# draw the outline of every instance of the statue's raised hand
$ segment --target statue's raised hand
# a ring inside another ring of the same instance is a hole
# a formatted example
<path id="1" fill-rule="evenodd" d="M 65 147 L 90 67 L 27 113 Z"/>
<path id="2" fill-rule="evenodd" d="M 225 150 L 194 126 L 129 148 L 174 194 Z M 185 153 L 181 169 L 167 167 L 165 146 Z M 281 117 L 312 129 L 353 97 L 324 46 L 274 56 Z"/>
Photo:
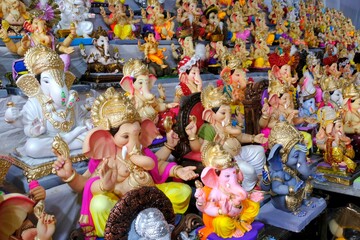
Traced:
<path id="1" fill-rule="evenodd" d="M 2 28 L 0 30 L 0 37 L 1 39 L 5 39 L 8 38 L 8 34 L 6 29 Z"/>
<path id="2" fill-rule="evenodd" d="M 178 134 L 176 133 L 172 130 L 170 130 L 170 131 L 166 133 L 168 147 L 169 146 L 174 148 L 178 143 L 180 139 L 179 138 Z"/>
<path id="3" fill-rule="evenodd" d="M 30 133 L 32 137 L 37 137 L 41 135 L 46 132 L 46 129 L 44 121 L 39 119 L 40 118 L 35 118 L 31 124 Z"/>
<path id="4" fill-rule="evenodd" d="M 100 7 L 100 15 L 104 17 L 106 16 L 106 12 L 104 8 L 101 6 Z"/>
<path id="5" fill-rule="evenodd" d="M 31 43 L 30 39 L 28 35 L 24 35 L 21 40 L 21 46 L 23 49 L 27 49 L 30 48 L 31 44 Z"/>
<path id="6" fill-rule="evenodd" d="M 50 215 L 45 213 L 43 213 L 40 217 L 37 224 L 37 238 L 35 239 L 47 240 L 51 240 L 53 235 L 55 231 L 55 228 L 56 220 L 54 215 Z"/>
<path id="7" fill-rule="evenodd" d="M 53 169 L 59 177 L 64 180 L 68 179 L 71 177 L 75 170 L 73 169 L 71 160 L 68 158 L 66 158 L 58 153 L 59 152 L 55 152 L 53 153 L 57 156 L 57 160 L 52 164 Z"/>
<path id="8" fill-rule="evenodd" d="M 189 123 L 186 127 L 185 129 L 186 133 L 189 137 L 190 138 L 195 138 L 196 136 L 197 130 L 196 119 L 191 118 L 190 122 Z"/>
<path id="9" fill-rule="evenodd" d="M 112 161 L 114 160 L 108 159 L 104 159 L 100 169 L 100 178 L 102 190 L 106 191 L 110 191 L 109 192 L 114 190 L 116 182 L 117 182 L 117 174 L 118 176 L 117 168 L 115 162 Z"/>
<path id="10" fill-rule="evenodd" d="M 15 107 L 17 106 L 11 106 L 13 107 L 8 107 L 5 112 L 4 119 L 7 123 L 12 123 L 16 121 L 18 118 L 19 120 L 20 114 L 21 116 L 19 108 Z M 14 104 L 9 102 L 8 105 L 8 106 L 11 104 Z"/>

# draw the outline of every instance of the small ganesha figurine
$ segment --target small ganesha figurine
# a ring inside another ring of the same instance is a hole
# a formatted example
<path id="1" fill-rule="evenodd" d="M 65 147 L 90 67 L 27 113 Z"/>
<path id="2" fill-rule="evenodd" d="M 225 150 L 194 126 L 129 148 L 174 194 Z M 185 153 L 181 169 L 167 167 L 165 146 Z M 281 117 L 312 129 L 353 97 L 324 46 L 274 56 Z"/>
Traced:
<path id="1" fill-rule="evenodd" d="M 130 17 L 126 15 L 126 7 L 124 6 L 125 0 L 110 0 L 108 9 L 112 13 L 107 17 L 104 7 L 100 7 L 100 13 L 102 16 L 105 23 L 110 26 L 111 29 L 114 33 L 116 37 L 122 40 L 127 39 L 136 39 L 135 32 L 137 28 L 136 24 L 140 22 L 140 19 L 134 20 L 134 14 L 133 10 L 129 8 Z"/>
<path id="2" fill-rule="evenodd" d="M 118 49 L 114 47 L 114 54 L 111 58 L 110 51 L 110 46 L 107 31 L 103 29 L 100 25 L 98 28 L 92 35 L 93 41 L 92 39 L 93 46 L 87 54 L 83 45 L 80 45 L 80 52 L 82 56 L 87 64 L 87 71 L 91 73 L 91 72 L 104 73 L 116 73 L 121 72 L 123 60 L 120 57 Z"/>
<path id="3" fill-rule="evenodd" d="M 156 40 L 162 40 L 160 39 L 167 40 L 171 40 L 174 34 L 174 23 L 173 21 L 174 17 L 171 17 L 169 12 L 167 12 L 167 16 L 165 18 L 163 6 L 161 4 L 159 0 L 149 0 L 147 1 L 148 5 L 145 12 L 144 8 L 141 11 L 142 18 L 142 22 L 145 24 L 145 28 L 147 31 L 151 30 L 155 30 L 155 36 Z"/>
<path id="4" fill-rule="evenodd" d="M 307 163 L 306 156 L 307 149 L 304 143 L 303 135 L 292 125 L 285 121 L 283 122 L 278 122 L 273 128 L 268 138 L 270 151 L 268 159 L 269 169 L 268 175 L 262 180 L 262 189 L 266 191 L 271 190 L 272 194 L 271 201 L 274 207 L 286 212 L 291 212 L 300 216 L 304 216 L 306 213 L 298 210 L 303 203 L 310 204 L 309 196 L 312 192 L 311 177 L 312 171 Z"/>
<path id="5" fill-rule="evenodd" d="M 120 82 L 121 87 L 131 95 L 129 96 L 133 99 L 136 108 L 140 114 L 142 120 L 147 119 L 152 120 L 155 124 L 162 123 L 161 115 L 165 112 L 171 116 L 169 117 L 175 117 L 175 113 L 168 112 L 168 110 L 177 106 L 178 106 L 178 103 L 165 103 L 165 94 L 164 90 L 160 84 L 158 86 L 160 96 L 158 98 L 150 92 L 157 79 L 154 75 L 151 74 L 146 64 L 140 59 L 129 59 L 124 65 L 123 72 L 124 76 Z"/>
<path id="6" fill-rule="evenodd" d="M 76 77 L 70 72 L 64 72 L 64 63 L 56 52 L 42 45 L 37 45 L 29 50 L 26 54 L 24 60 L 25 65 L 30 73 L 22 75 L 16 82 L 17 86 L 29 97 L 27 101 L 20 112 L 16 107 L 11 107 L 6 110 L 5 117 L 5 121 L 23 127 L 27 140 L 25 146 L 18 149 L 21 155 L 25 155 L 34 158 L 38 158 L 53 157 L 52 146 L 54 135 L 55 137 L 58 133 L 69 146 L 70 150 L 81 150 L 83 141 L 88 130 L 92 125 L 90 120 L 85 117 L 89 117 L 87 107 L 78 108 L 76 103 L 79 98 L 77 92 L 70 89 Z M 40 76 L 38 80 L 36 76 Z"/>
<path id="7" fill-rule="evenodd" d="M 318 116 L 320 124 L 320 128 L 316 136 L 316 142 L 319 149 L 324 150 L 324 161 L 329 165 L 323 166 L 318 166 L 318 169 L 327 168 L 327 169 L 331 168 L 338 173 L 345 170 L 351 173 L 355 171 L 357 164 L 352 160 L 355 156 L 355 152 L 351 144 L 351 139 L 345 135 L 343 119 L 339 116 L 335 109 L 329 106 L 322 107 L 324 108 L 319 109 Z"/>
<path id="8" fill-rule="evenodd" d="M 180 101 L 183 96 L 187 96 L 193 94 L 191 93 L 201 92 L 202 88 L 202 84 L 203 84 L 200 73 L 200 67 L 201 55 L 199 55 L 195 54 L 195 55 L 190 58 L 191 57 L 184 57 L 179 63 L 177 69 L 178 67 L 179 79 L 180 83 L 179 84 L 176 88 L 175 93 L 174 102 L 180 102 Z"/>
<path id="9" fill-rule="evenodd" d="M 236 239 L 241 237 L 247 232 L 252 230 L 252 224 L 260 209 L 260 202 L 263 198 L 263 193 L 254 191 L 250 194 L 240 184 L 243 178 L 242 173 L 237 165 L 230 155 L 218 144 L 214 143 L 208 143 L 202 151 L 202 161 L 205 167 L 201 174 L 201 179 L 205 186 L 198 181 L 196 182 L 197 188 L 195 195 L 197 208 L 203 213 L 203 219 L 205 227 L 199 230 L 200 239 L 207 239 L 208 235 L 214 233 L 222 238 L 228 238 L 235 237 Z"/>
<path id="10" fill-rule="evenodd" d="M 27 12 L 27 8 L 26 6 L 22 1 L 18 0 L 4 0 L 1 5 L 2 21 L 2 28 L 7 28 L 8 34 L 9 35 L 20 35 L 24 33 L 23 25 L 25 21 L 25 20 L 29 18 L 29 13 Z M 9 26 L 4 26 L 7 25 Z"/>
<path id="11" fill-rule="evenodd" d="M 77 0 L 73 1 L 61 0 L 58 2 L 61 13 L 61 19 L 57 27 L 60 29 L 69 30 L 73 23 L 76 27 L 76 34 L 81 37 L 88 38 L 91 33 L 92 33 L 93 29 L 93 24 L 91 21 L 87 21 L 87 19 L 96 17 L 94 14 L 89 13 L 91 6 L 91 0 Z"/>

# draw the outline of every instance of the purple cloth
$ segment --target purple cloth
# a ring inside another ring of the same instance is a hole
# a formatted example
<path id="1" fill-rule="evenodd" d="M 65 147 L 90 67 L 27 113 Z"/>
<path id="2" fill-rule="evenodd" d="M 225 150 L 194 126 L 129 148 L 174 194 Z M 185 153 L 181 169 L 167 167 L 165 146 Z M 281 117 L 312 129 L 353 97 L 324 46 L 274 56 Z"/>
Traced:
<path id="1" fill-rule="evenodd" d="M 164 183 L 167 179 L 169 177 L 171 168 L 177 164 L 174 162 L 170 162 L 166 167 L 162 175 L 159 172 L 158 165 L 158 161 L 157 157 L 150 149 L 146 148 L 144 150 L 144 154 L 149 157 L 150 157 L 154 160 L 155 166 L 150 172 L 151 175 L 153 179 L 156 184 Z"/>
<path id="2" fill-rule="evenodd" d="M 255 221 L 251 224 L 252 226 L 252 230 L 248 232 L 245 233 L 244 236 L 243 236 L 239 238 L 234 237 L 230 238 L 225 238 L 228 240 L 256 240 L 260 230 L 264 227 L 264 224 L 260 222 L 256 221 Z M 210 240 L 223 240 L 224 238 L 219 237 L 217 234 L 213 233 L 209 235 L 207 239 Z M 203 227 L 196 229 L 196 233 L 197 232 Z"/>

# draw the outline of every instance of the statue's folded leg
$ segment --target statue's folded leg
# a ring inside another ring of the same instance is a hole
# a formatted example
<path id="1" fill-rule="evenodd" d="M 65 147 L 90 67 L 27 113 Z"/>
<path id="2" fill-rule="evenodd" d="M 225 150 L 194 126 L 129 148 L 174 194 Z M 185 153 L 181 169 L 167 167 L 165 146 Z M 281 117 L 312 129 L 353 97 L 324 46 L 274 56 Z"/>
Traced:
<path id="1" fill-rule="evenodd" d="M 106 223 L 111 210 L 115 205 L 117 203 L 118 199 L 114 194 L 109 193 L 107 194 L 102 194 L 96 195 L 91 199 L 90 206 L 90 210 L 96 233 L 96 236 L 101 237 L 103 237 Z"/>

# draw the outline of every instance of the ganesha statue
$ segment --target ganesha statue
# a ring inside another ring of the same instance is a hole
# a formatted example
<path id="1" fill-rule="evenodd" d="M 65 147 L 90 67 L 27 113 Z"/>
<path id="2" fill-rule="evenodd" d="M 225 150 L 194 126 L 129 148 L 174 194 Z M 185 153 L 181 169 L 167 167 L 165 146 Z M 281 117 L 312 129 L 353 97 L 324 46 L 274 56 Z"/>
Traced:
<path id="1" fill-rule="evenodd" d="M 202 16 L 203 12 L 202 12 L 201 8 L 198 8 L 198 1 L 194 0 L 189 0 L 181 1 L 177 0 L 177 15 L 176 19 L 180 26 L 177 28 L 176 35 L 179 37 L 186 36 L 190 36 L 196 40 L 203 40 L 205 34 L 205 30 L 206 24 L 203 20 Z"/>
<path id="2" fill-rule="evenodd" d="M 179 63 L 177 69 L 178 67 L 179 79 L 180 83 L 179 84 L 176 88 L 175 93 L 174 102 L 180 102 L 180 101 L 183 96 L 187 96 L 197 92 L 201 92 L 202 88 L 202 84 L 203 84 L 200 73 L 200 66 L 201 56 L 195 54 L 195 55 L 190 58 L 191 57 L 184 57 Z"/>
<path id="3" fill-rule="evenodd" d="M 179 141 L 178 135 L 171 131 L 167 134 L 167 142 L 154 154 L 148 147 L 158 133 L 155 124 L 149 119 L 142 121 L 139 113 L 132 102 L 123 92 L 118 92 L 113 88 L 109 88 L 95 100 L 90 113 L 95 127 L 89 132 L 84 141 L 83 152 L 90 160 L 87 171 L 82 175 L 78 174 L 67 157 L 61 154 L 58 156 L 58 160 L 54 162 L 53 167 L 57 175 L 75 191 L 83 194 L 80 220 L 80 224 L 86 236 L 92 239 L 96 237 L 104 237 L 105 226 L 111 210 L 118 201 L 132 190 L 147 186 L 155 186 L 163 192 L 171 201 L 174 213 L 179 214 L 185 213 L 188 207 L 191 195 L 191 188 L 184 183 L 167 181 L 169 177 L 178 178 L 187 181 L 199 176 L 193 171 L 196 167 L 183 167 L 173 162 L 166 161 Z"/>
<path id="4" fill-rule="evenodd" d="M 69 72 L 64 72 L 64 63 L 56 52 L 42 45 L 38 45 L 29 50 L 25 56 L 24 61 L 29 73 L 21 76 L 16 82 L 17 86 L 29 97 L 27 101 L 20 112 L 16 107 L 11 107 L 6 110 L 5 119 L 8 123 L 12 123 L 18 126 L 22 126 L 27 137 L 26 143 L 23 147 L 18 148 L 18 152 L 22 155 L 34 158 L 42 158 L 55 156 L 51 148 L 51 144 L 55 135 L 59 134 L 69 146 L 70 150 L 80 150 L 82 147 L 82 143 L 89 128 L 91 128 L 91 122 L 85 118 L 88 113 L 85 107 L 79 108 L 76 103 L 79 99 L 77 92 L 70 89 L 76 76 Z"/>
<path id="5" fill-rule="evenodd" d="M 2 21 L 2 28 L 7 28 L 8 35 L 17 35 L 24 34 L 23 24 L 29 17 L 29 13 L 27 12 L 27 8 L 26 6 L 22 1 L 18 0 L 7 0 L 2 2 L 0 6 Z M 7 25 L 9 26 L 4 26 Z"/>
<path id="6" fill-rule="evenodd" d="M 148 5 L 146 9 L 147 10 L 141 9 L 142 21 L 145 25 L 145 32 L 151 30 L 155 30 L 155 36 L 156 40 L 166 39 L 167 40 L 171 40 L 174 34 L 174 23 L 173 21 L 174 17 L 171 17 L 169 12 L 167 12 L 166 18 L 163 12 L 164 12 L 164 10 L 159 0 L 148 0 Z"/>
<path id="7" fill-rule="evenodd" d="M 241 10 L 240 9 L 237 11 L 233 11 L 227 21 L 227 24 L 228 30 L 231 34 L 230 33 L 231 39 L 230 37 L 231 42 L 235 42 L 236 39 L 240 39 L 246 42 L 250 36 L 250 34 L 252 29 L 250 28 L 245 28 L 248 24 L 244 21 L 244 17 Z"/>
<path id="8" fill-rule="evenodd" d="M 0 37 L 3 41 L 10 52 L 23 56 L 29 48 L 39 44 L 46 46 L 61 53 L 70 54 L 74 51 L 73 47 L 69 47 L 72 41 L 76 35 L 76 27 L 70 27 L 70 33 L 63 42 L 57 43 L 53 35 L 50 30 L 59 22 L 60 16 L 60 12 L 56 10 L 58 9 L 58 5 L 52 0 L 43 5 L 39 2 L 33 6 L 33 9 L 29 13 L 29 17 L 24 24 L 25 29 L 27 33 L 22 37 L 20 41 L 16 42 L 9 38 L 7 33 L 7 29 L 4 25 L 0 30 Z M 65 54 L 63 58 L 65 60 L 65 67 L 68 67 L 70 64 L 70 55 L 65 58 Z"/>
<path id="9" fill-rule="evenodd" d="M 208 235 L 213 233 L 222 238 L 229 238 L 233 237 L 236 239 L 241 237 L 247 232 L 252 230 L 252 224 L 260 210 L 260 202 L 263 198 L 262 193 L 254 191 L 250 194 L 240 184 L 243 178 L 243 176 L 237 165 L 230 155 L 218 144 L 211 142 L 204 147 L 202 154 L 202 161 L 205 167 L 201 174 L 201 179 L 205 186 L 197 181 L 197 189 L 195 193 L 197 207 L 203 214 L 203 218 L 205 227 L 199 230 L 200 239 L 209 239 Z"/>
<path id="10" fill-rule="evenodd" d="M 171 45 L 172 55 L 175 60 L 178 61 L 186 57 L 190 57 L 191 58 L 195 53 L 195 49 L 194 45 L 193 38 L 192 36 L 187 36 L 183 38 L 179 38 L 178 41 L 180 46 L 178 47 L 177 48 L 173 42 Z"/>
<path id="11" fill-rule="evenodd" d="M 76 29 L 76 35 L 80 37 L 89 38 L 89 36 L 93 30 L 93 22 L 86 20 L 90 18 L 95 18 L 95 15 L 90 13 L 89 12 L 91 5 L 91 1 L 87 0 L 77 0 L 73 1 L 65 0 L 60 0 L 58 2 L 61 13 L 61 19 L 58 24 L 57 30 L 63 29 L 61 30 L 69 30 L 71 27 L 71 25 L 75 25 Z"/>
<path id="12" fill-rule="evenodd" d="M 268 140 L 264 138 L 263 134 L 253 135 L 243 133 L 239 122 L 232 119 L 231 106 L 230 108 L 231 99 L 224 93 L 222 88 L 216 88 L 210 85 L 201 91 L 201 101 L 204 108 L 202 115 L 203 120 L 206 121 L 197 132 L 196 121 L 192 120 L 188 125 L 185 130 L 189 138 L 191 150 L 201 152 L 208 142 L 215 142 L 222 145 L 227 152 L 233 156 L 240 168 L 244 176 L 242 183 L 242 186 L 248 191 L 252 190 L 258 182 L 258 175 L 261 175 L 266 158 L 263 146 L 258 145 L 254 145 L 254 143 L 264 144 Z M 241 146 L 242 143 L 251 143 L 251 145 Z"/>
<path id="13" fill-rule="evenodd" d="M 144 52 L 144 56 L 145 60 L 148 64 L 150 69 L 153 74 L 159 77 L 170 74 L 170 68 L 168 64 L 166 62 L 167 56 L 163 55 L 167 48 L 159 48 L 159 43 L 156 39 L 155 37 L 155 33 L 152 31 L 148 31 L 144 33 L 144 37 L 145 43 L 141 44 L 139 40 L 138 43 L 138 49 L 143 52 Z"/>
<path id="14" fill-rule="evenodd" d="M 344 124 L 343 120 L 335 110 L 335 109 L 329 106 L 325 106 L 319 109 L 318 115 L 320 126 L 318 133 L 316 135 L 316 143 L 319 149 L 324 150 L 324 161 L 326 164 L 317 165 L 320 171 L 325 169 L 332 170 L 336 173 L 340 173 L 345 171 L 351 173 L 355 171 L 357 164 L 353 160 L 355 156 L 355 152 L 351 144 L 351 139 L 345 134 L 344 129 Z"/>
<path id="15" fill-rule="evenodd" d="M 121 72 L 123 60 L 120 57 L 119 52 L 117 48 L 114 49 L 114 55 L 115 56 L 111 57 L 110 52 L 110 48 L 109 39 L 107 33 L 107 31 L 103 29 L 100 25 L 97 30 L 98 31 L 93 32 L 92 36 L 93 40 L 92 39 L 93 46 L 87 54 L 84 45 L 80 45 L 80 52 L 84 59 L 87 64 L 87 71 L 91 73 L 93 72 L 102 73 L 116 73 Z"/>
<path id="16" fill-rule="evenodd" d="M 269 158 L 268 156 L 269 170 L 262 182 L 262 189 L 266 191 L 271 190 L 272 194 L 271 201 L 274 207 L 285 212 L 291 212 L 300 216 L 304 216 L 307 212 L 299 211 L 300 207 L 304 204 L 310 204 L 310 194 L 312 193 L 311 176 L 313 172 L 307 163 L 306 156 L 307 149 L 304 143 L 303 135 L 292 125 L 285 121 L 281 122 L 278 122 L 273 128 L 268 138 L 270 151 Z"/>
<path id="17" fill-rule="evenodd" d="M 154 85 L 157 78 L 151 74 L 146 64 L 139 59 L 129 59 L 124 65 L 123 72 L 124 76 L 120 82 L 121 87 L 127 92 L 133 100 L 136 108 L 140 114 L 142 119 L 149 119 L 155 123 L 162 123 L 161 116 L 164 114 L 171 117 L 171 118 L 175 117 L 175 113 L 168 112 L 169 109 L 176 107 L 179 103 L 165 103 L 165 93 L 161 85 L 158 85 L 159 95 L 160 95 L 158 99 L 153 93 L 152 95 L 151 90 Z M 161 130 L 165 130 L 163 126 L 159 126 Z"/>
<path id="18" fill-rule="evenodd" d="M 343 90 L 343 94 L 344 100 L 343 99 L 344 119 L 344 130 L 346 134 L 360 134 L 360 117 L 359 113 L 360 105 L 360 93 L 358 89 L 353 85 L 355 84 L 351 84 Z"/>
<path id="19" fill-rule="evenodd" d="M 242 103 L 245 99 L 245 93 L 247 82 L 246 73 L 242 66 L 242 62 L 234 55 L 228 55 L 222 60 L 223 68 L 220 74 L 221 77 L 225 83 L 224 86 L 224 91 L 232 100 L 232 105 L 239 105 L 243 107 Z"/>
<path id="20" fill-rule="evenodd" d="M 135 24 L 139 23 L 141 19 L 134 20 L 134 12 L 129 7 L 129 17 L 126 13 L 125 0 L 113 0 L 109 2 L 109 6 L 108 8 L 111 13 L 109 16 L 107 16 L 104 8 L 100 6 L 100 13 L 102 16 L 105 23 L 110 26 L 111 30 L 112 30 L 116 37 L 122 40 L 127 39 L 136 39 L 135 32 L 137 31 L 137 27 Z"/>

